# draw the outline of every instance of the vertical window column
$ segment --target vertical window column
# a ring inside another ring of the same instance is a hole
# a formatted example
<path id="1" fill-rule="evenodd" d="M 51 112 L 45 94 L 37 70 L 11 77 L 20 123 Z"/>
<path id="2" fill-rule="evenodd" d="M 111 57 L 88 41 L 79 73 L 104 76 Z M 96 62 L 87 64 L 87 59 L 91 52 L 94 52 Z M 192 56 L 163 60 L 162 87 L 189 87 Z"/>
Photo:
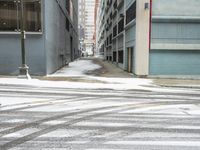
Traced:
<path id="1" fill-rule="evenodd" d="M 25 29 L 27 31 L 36 32 L 40 32 L 41 30 L 41 2 L 37 0 L 29 0 L 24 2 L 24 17 L 25 23 L 24 21 L 25 25 L 24 23 Z"/>
<path id="2" fill-rule="evenodd" d="M 17 3 L 15 1 L 11 0 L 0 0 L 0 31 L 17 31 L 18 29 L 18 25 L 17 27 L 18 22 L 17 9 Z"/>

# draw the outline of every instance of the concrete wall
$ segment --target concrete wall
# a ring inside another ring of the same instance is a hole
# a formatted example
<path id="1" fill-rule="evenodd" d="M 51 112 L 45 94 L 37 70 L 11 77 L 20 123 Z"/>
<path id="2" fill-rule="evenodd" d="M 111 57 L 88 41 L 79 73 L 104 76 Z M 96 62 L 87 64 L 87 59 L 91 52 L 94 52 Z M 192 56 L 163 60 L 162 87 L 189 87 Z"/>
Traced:
<path id="1" fill-rule="evenodd" d="M 19 69 L 17 68 L 21 66 L 21 51 L 20 36 L 18 33 L 17 35 L 13 34 L 8 35 L 0 34 L 0 74 L 7 74 L 14 75 L 18 74 Z M 41 35 L 27 35 L 26 46 L 26 55 L 27 63 L 30 68 L 30 73 L 34 74 L 39 75 L 43 74 L 46 70 L 45 69 L 45 56 L 44 47 L 43 36 Z"/>
<path id="2" fill-rule="evenodd" d="M 128 48 L 131 48 L 131 46 L 134 50 L 135 44 L 135 24 L 132 25 L 125 29 L 125 57 L 124 62 L 125 66 L 125 70 L 128 70 L 128 60 L 129 62 L 128 57 Z M 132 70 L 134 73 L 135 69 L 135 61 L 134 52 L 132 58 L 133 59 L 132 62 Z"/>
<path id="3" fill-rule="evenodd" d="M 117 41 L 118 45 L 117 44 L 118 51 L 124 50 L 123 51 L 123 63 L 119 63 L 118 61 L 118 67 L 122 68 L 120 69 L 125 69 L 125 56 L 126 58 L 125 53 L 125 30 L 124 30 L 120 33 L 119 33 L 117 37 Z M 120 14 L 124 14 L 125 12 L 125 1 L 124 4 L 120 7 L 119 8 L 117 13 L 117 17 L 118 23 L 122 18 L 120 16 Z M 117 60 L 119 59 L 117 55 L 117 59 L 118 58 Z M 125 23 L 125 20 L 124 21 Z M 118 56 L 118 53 L 117 54 Z"/>
<path id="4" fill-rule="evenodd" d="M 59 0 L 61 8 L 62 6 L 63 12 L 61 9 L 58 4 L 54 1 L 45 0 L 45 44 L 47 63 L 47 74 L 54 72 L 61 67 L 64 66 L 66 61 L 72 61 L 77 57 L 74 55 L 78 55 L 78 38 L 77 33 L 78 29 L 77 12 L 77 3 L 73 2 L 74 6 L 75 6 L 73 11 L 74 13 L 73 20 L 68 16 L 67 16 L 70 22 L 71 20 L 72 25 L 70 25 L 70 30 L 69 32 L 66 28 L 66 15 L 63 13 L 67 14 L 67 12 L 65 8 L 66 4 L 66 0 Z M 73 42 L 72 47 L 71 46 L 70 38 L 72 38 Z"/>
<path id="5" fill-rule="evenodd" d="M 150 75 L 199 75 L 200 73 L 200 50 L 189 51 L 177 50 L 152 50 L 150 54 L 150 64 L 151 68 L 150 71 Z"/>
<path id="6" fill-rule="evenodd" d="M 200 11 L 199 7 L 200 5 L 200 1 L 196 0 L 189 0 L 191 1 L 183 0 L 175 0 L 171 1 L 161 0 L 153 0 L 153 7 L 152 26 L 152 30 L 150 58 L 150 74 L 161 75 L 173 75 L 175 74 L 180 75 L 184 75 L 199 74 L 200 66 L 199 56 L 200 50 Z"/>
<path id="7" fill-rule="evenodd" d="M 150 12 L 147 8 L 147 10 L 144 9 L 144 4 L 146 3 L 150 3 L 150 0 L 137 0 L 136 5 L 136 38 L 135 57 L 135 74 L 139 76 L 145 76 L 149 74 L 149 36 L 150 16 Z"/>
<path id="8" fill-rule="evenodd" d="M 79 57 L 80 57 L 79 45 L 79 41 L 78 28 L 78 0 L 74 1 L 76 0 L 72 0 L 74 10 L 73 11 L 74 15 L 73 13 L 73 22 L 72 20 L 73 25 L 73 29 L 71 29 L 71 35 L 73 38 L 73 47 L 74 45 L 73 49 L 74 49 L 73 59 L 72 61 L 78 58 Z"/>
<path id="9" fill-rule="evenodd" d="M 153 2 L 153 15 L 156 16 L 198 16 L 200 15 L 200 11 L 199 7 L 200 1 L 198 0 L 165 0 L 152 0 Z"/>
<path id="10" fill-rule="evenodd" d="M 66 19 L 55 0 L 53 1 L 45 0 L 45 44 L 47 63 L 47 74 L 51 73 L 55 71 L 64 65 L 64 58 L 62 54 L 66 54 L 66 50 L 70 51 L 70 43 L 69 32 L 67 35 L 67 31 L 65 27 Z M 65 6 L 64 3 L 64 1 L 60 1 L 60 5 L 62 4 L 63 8 Z"/>
<path id="11" fill-rule="evenodd" d="M 128 70 L 128 48 L 132 47 L 134 49 L 136 42 L 135 44 L 136 32 L 136 21 L 134 20 L 132 21 L 128 24 L 125 27 L 125 57 L 124 62 L 125 60 L 124 64 L 125 62 L 125 70 Z M 126 10 L 136 1 L 131 0 L 127 0 L 126 2 L 125 0 L 125 8 Z M 132 63 L 132 70 L 134 74 L 135 68 L 135 61 L 134 52 L 133 50 Z"/>

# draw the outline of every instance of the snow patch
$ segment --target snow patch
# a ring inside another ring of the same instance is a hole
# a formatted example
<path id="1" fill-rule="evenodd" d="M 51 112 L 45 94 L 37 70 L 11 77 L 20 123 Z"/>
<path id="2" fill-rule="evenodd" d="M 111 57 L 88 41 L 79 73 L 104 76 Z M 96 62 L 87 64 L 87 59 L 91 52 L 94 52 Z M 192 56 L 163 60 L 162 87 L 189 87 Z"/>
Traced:
<path id="1" fill-rule="evenodd" d="M 95 69 L 99 69 L 102 67 L 98 65 L 93 63 L 92 60 L 78 60 L 80 61 L 75 61 L 70 63 L 69 66 L 67 66 L 59 70 L 55 73 L 51 75 L 48 76 L 53 77 L 58 77 L 58 76 L 62 77 L 77 76 L 84 76 L 88 71 L 97 70 Z"/>

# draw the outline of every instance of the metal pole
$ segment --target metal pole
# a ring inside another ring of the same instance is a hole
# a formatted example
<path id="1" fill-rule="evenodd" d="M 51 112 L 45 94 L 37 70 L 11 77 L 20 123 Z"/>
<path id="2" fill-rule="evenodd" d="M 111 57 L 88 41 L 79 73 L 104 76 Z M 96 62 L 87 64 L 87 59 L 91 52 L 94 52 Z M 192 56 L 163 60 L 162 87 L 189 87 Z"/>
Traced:
<path id="1" fill-rule="evenodd" d="M 21 38 L 21 57 L 22 65 L 23 66 L 19 67 L 19 72 L 20 72 L 19 76 L 20 78 L 24 78 L 29 79 L 30 77 L 29 73 L 28 72 L 29 67 L 26 65 L 26 61 L 25 48 L 25 39 L 26 39 L 25 35 L 24 22 L 25 22 L 24 19 L 24 0 L 20 0 L 21 11 L 20 16 L 20 22 Z"/>
<path id="2" fill-rule="evenodd" d="M 22 62 L 22 66 L 25 66 L 26 62 L 25 55 L 25 38 L 24 23 L 24 9 L 23 0 L 20 0 L 21 8 L 21 16 L 20 14 L 21 26 L 20 24 L 21 28 L 21 50 Z"/>

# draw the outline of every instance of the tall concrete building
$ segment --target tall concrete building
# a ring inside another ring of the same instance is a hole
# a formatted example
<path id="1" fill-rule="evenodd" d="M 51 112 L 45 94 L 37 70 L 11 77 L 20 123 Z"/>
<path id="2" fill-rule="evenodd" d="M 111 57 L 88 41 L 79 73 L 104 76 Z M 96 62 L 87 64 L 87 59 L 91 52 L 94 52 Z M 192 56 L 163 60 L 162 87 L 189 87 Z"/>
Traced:
<path id="1" fill-rule="evenodd" d="M 24 17 L 25 23 L 24 23 L 26 34 L 26 58 L 29 69 L 30 74 L 37 75 L 45 75 L 54 72 L 58 69 L 66 64 L 66 62 L 72 61 L 79 56 L 78 45 L 78 2 L 73 0 L 24 0 Z M 0 74 L 18 74 L 18 69 L 21 65 L 21 56 L 20 33 L 20 21 L 19 17 L 20 7 L 20 1 L 12 0 L 0 0 L 0 67 Z"/>
<path id="2" fill-rule="evenodd" d="M 79 0 L 79 31 L 80 29 L 81 33 L 84 33 L 82 37 L 84 38 L 84 40 L 80 39 L 82 43 L 83 40 L 83 43 L 84 47 L 88 54 L 92 55 L 93 54 L 94 46 L 94 41 L 95 23 L 94 19 L 95 9 L 95 0 Z"/>
<path id="3" fill-rule="evenodd" d="M 199 10 L 200 0 L 175 0 L 171 1 L 167 0 L 101 0 L 98 16 L 98 29 L 97 33 L 98 49 L 101 54 L 109 61 L 114 63 L 121 68 L 139 76 L 158 75 L 200 75 L 200 8 Z"/>
<path id="4" fill-rule="evenodd" d="M 78 20 L 79 36 L 79 41 L 80 45 L 79 45 L 80 47 L 78 48 L 82 51 L 80 52 L 84 52 L 85 50 L 85 46 L 84 42 L 85 36 L 85 27 L 84 29 L 85 25 L 85 0 L 79 0 L 78 6 L 79 6 L 78 10 L 79 8 L 78 15 L 79 15 Z"/>
<path id="5" fill-rule="evenodd" d="M 94 19 L 94 37 L 93 35 L 94 39 L 94 53 L 95 55 L 98 54 L 97 47 L 97 38 L 96 40 L 97 35 L 97 31 L 98 21 L 97 23 L 98 14 L 99 4 L 100 0 L 95 0 L 95 4 Z"/>

